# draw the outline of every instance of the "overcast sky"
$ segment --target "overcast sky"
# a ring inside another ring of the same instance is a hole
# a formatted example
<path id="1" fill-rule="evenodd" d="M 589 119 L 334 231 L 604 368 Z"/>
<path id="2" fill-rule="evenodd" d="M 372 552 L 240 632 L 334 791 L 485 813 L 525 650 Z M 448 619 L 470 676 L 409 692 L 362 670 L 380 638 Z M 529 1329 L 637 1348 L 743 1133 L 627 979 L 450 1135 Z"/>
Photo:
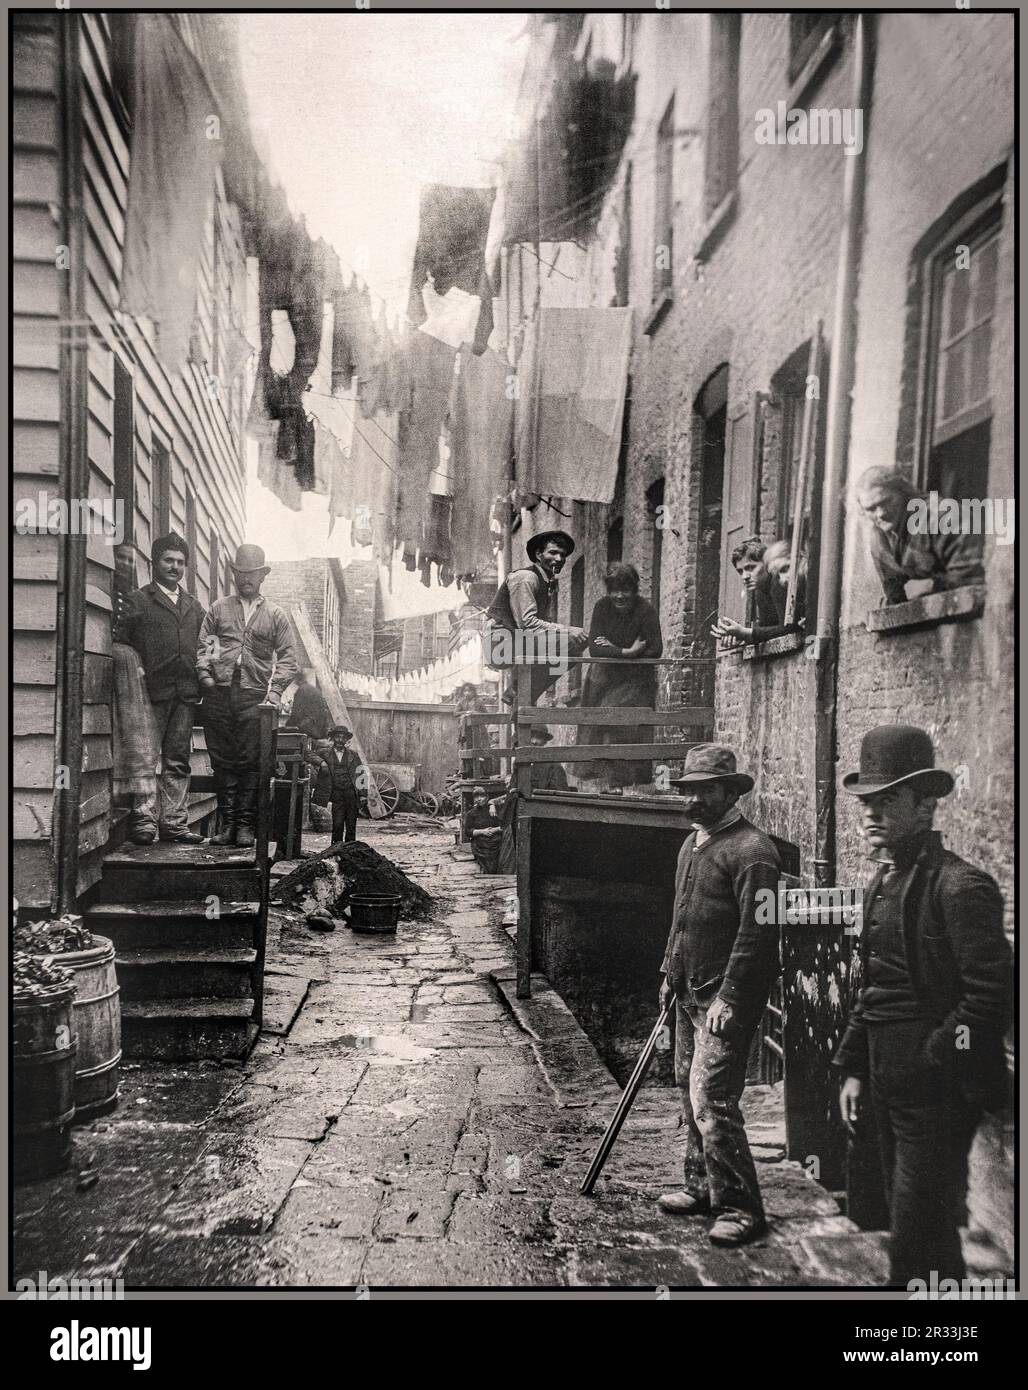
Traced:
<path id="1" fill-rule="evenodd" d="M 305 215 L 310 232 L 332 243 L 345 266 L 356 270 L 394 317 L 407 307 L 421 184 L 435 182 L 488 186 L 496 182 L 497 162 L 507 138 L 528 41 L 525 14 L 386 14 L 373 11 L 342 14 L 243 14 L 239 22 L 243 70 L 254 129 L 266 146 L 271 176 L 283 184 L 293 212 Z M 340 521 L 329 539 L 326 498 L 306 496 L 301 514 L 290 512 L 251 475 L 248 490 L 248 539 L 263 545 L 272 560 L 327 554 L 348 561 L 352 553 L 344 539 L 350 527 Z M 460 597 L 454 588 L 430 592 L 401 568 L 394 582 L 394 601 L 411 613 L 452 606 Z"/>

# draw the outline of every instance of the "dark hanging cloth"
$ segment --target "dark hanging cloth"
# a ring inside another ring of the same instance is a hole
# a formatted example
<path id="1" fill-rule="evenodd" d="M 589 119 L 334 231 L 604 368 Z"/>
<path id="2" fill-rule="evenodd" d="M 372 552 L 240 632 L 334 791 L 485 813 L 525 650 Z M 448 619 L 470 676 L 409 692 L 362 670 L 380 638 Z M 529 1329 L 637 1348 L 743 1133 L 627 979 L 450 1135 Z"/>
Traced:
<path id="1" fill-rule="evenodd" d="M 430 504 L 429 482 L 439 463 L 439 442 L 441 429 L 447 414 L 452 383 L 455 348 L 425 333 L 414 332 L 407 343 L 407 397 L 399 419 L 399 503 L 397 521 L 397 538 L 416 552 L 424 548 L 428 535 Z"/>
<path id="2" fill-rule="evenodd" d="M 302 219 L 296 220 L 290 215 L 282 189 L 268 189 L 259 245 L 261 346 L 258 368 L 258 380 L 268 418 L 279 422 L 276 456 L 280 462 L 294 465 L 299 488 L 311 491 L 315 485 L 314 451 L 315 433 L 304 406 L 304 393 L 318 364 L 324 316 L 323 303 L 327 249 L 323 242 L 313 243 Z M 288 373 L 277 373 L 271 366 L 274 310 L 286 311 L 294 338 L 294 361 Z"/>
<path id="3" fill-rule="evenodd" d="M 451 545 L 451 522 L 452 500 L 449 496 L 438 494 L 431 494 L 429 501 L 429 511 L 424 544 L 421 559 L 436 563 L 441 568 L 450 566 L 452 558 Z"/>
<path id="4" fill-rule="evenodd" d="M 480 309 L 474 344 L 475 352 L 484 352 L 493 326 L 492 287 L 485 265 L 485 248 L 496 188 L 473 188 L 431 184 L 422 188 L 419 219 L 419 234 L 413 267 L 408 316 L 412 324 L 420 326 L 427 318 L 421 293 L 427 278 L 431 275 L 437 294 L 444 295 L 454 286 L 480 299 Z"/>
<path id="5" fill-rule="evenodd" d="M 454 380 L 450 411 L 450 443 L 453 474 L 453 508 L 451 532 L 454 569 L 460 574 L 489 574 L 495 563 L 495 549 L 490 522 L 496 502 L 509 488 L 513 447 L 514 404 L 508 381 L 512 368 L 491 350 L 477 357 L 466 345 L 460 351 L 459 374 Z"/>

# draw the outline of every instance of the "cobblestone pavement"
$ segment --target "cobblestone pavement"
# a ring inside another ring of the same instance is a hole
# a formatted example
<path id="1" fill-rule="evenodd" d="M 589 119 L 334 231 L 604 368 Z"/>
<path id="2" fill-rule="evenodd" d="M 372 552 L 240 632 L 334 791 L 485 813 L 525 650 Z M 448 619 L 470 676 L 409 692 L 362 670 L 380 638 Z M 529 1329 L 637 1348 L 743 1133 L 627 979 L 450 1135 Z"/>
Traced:
<path id="1" fill-rule="evenodd" d="M 501 922 L 514 880 L 483 877 L 436 823 L 404 820 L 360 828 L 363 835 L 440 899 L 439 911 L 430 923 L 401 923 L 396 936 L 358 936 L 341 925 L 331 935 L 314 935 L 297 915 L 274 913 L 269 958 L 268 1030 L 244 1066 L 154 1064 L 126 1068 L 119 1110 L 76 1134 L 74 1168 L 60 1177 L 16 1189 L 16 1276 L 123 1277 L 126 1287 L 345 1286 L 813 1286 L 881 1284 L 886 1271 L 880 1235 L 858 1233 L 826 1192 L 782 1156 L 779 1108 L 773 1088 L 749 1088 L 746 1104 L 772 1227 L 766 1239 L 742 1251 L 719 1251 L 708 1245 L 705 1220 L 667 1217 L 654 1206 L 657 1193 L 678 1182 L 675 1098 L 664 1088 L 643 1091 L 592 1198 L 581 1198 L 578 1187 L 619 1092 L 572 1016 L 541 979 L 531 1002 L 513 1000 L 513 942 Z"/>

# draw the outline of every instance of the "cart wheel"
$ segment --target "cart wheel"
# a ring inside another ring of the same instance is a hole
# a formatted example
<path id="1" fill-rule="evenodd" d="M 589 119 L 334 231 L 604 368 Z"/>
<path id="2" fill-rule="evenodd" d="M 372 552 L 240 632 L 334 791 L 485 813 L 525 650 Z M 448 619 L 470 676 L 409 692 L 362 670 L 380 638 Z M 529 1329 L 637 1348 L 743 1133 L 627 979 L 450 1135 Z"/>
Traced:
<path id="1" fill-rule="evenodd" d="M 372 768 L 375 781 L 383 807 L 387 816 L 393 816 L 398 806 L 400 798 L 400 793 L 393 779 L 386 773 L 378 773 Z M 359 802 L 359 814 L 364 818 L 370 818 L 367 795 L 362 793 Z"/>
<path id="2" fill-rule="evenodd" d="M 432 793 L 424 793 L 419 799 L 422 806 L 429 815 L 433 816 L 437 816 L 439 812 L 439 801 Z"/>

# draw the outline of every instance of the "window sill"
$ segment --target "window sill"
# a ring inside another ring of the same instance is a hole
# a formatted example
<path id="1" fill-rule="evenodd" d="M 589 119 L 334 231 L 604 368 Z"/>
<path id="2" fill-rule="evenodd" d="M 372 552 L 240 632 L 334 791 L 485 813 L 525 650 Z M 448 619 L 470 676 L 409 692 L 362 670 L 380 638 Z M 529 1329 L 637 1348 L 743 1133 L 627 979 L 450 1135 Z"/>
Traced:
<path id="1" fill-rule="evenodd" d="M 787 655 L 803 649 L 805 645 L 805 637 L 803 633 L 789 633 L 762 643 L 748 646 L 743 650 L 743 661 L 755 661 Z"/>
<path id="2" fill-rule="evenodd" d="M 643 333 L 647 336 L 652 335 L 660 325 L 672 306 L 674 301 L 673 292 L 666 290 L 661 292 L 652 304 L 649 316 L 644 324 Z"/>
<path id="3" fill-rule="evenodd" d="M 737 187 L 733 187 L 707 220 L 701 232 L 700 241 L 695 253 L 695 260 L 703 262 L 709 258 L 734 220 L 738 207 Z"/>
<path id="4" fill-rule="evenodd" d="M 841 22 L 836 22 L 823 34 L 816 47 L 797 74 L 791 85 L 787 101 L 788 108 L 793 109 L 801 105 L 813 92 L 825 77 L 841 48 Z"/>
<path id="5" fill-rule="evenodd" d="M 979 618 L 985 610 L 985 585 L 974 585 L 927 595 L 901 603 L 885 606 L 868 613 L 865 626 L 869 632 L 889 633 L 954 620 Z"/>

